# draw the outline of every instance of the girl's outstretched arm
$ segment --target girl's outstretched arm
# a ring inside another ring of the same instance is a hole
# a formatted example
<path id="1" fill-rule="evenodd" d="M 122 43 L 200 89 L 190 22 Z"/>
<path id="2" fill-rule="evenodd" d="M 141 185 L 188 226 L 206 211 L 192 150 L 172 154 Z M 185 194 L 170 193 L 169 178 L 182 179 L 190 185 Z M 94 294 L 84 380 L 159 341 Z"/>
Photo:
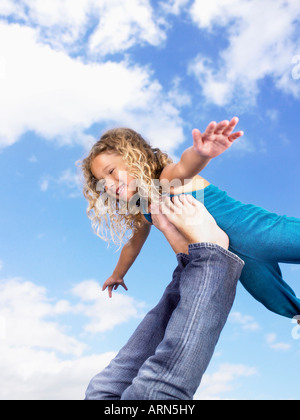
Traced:
<path id="1" fill-rule="evenodd" d="M 126 290 L 128 290 L 124 281 L 124 277 L 134 262 L 141 250 L 150 232 L 151 228 L 151 223 L 145 222 L 142 226 L 139 231 L 135 233 L 131 239 L 126 243 L 122 249 L 118 262 L 112 275 L 108 278 L 104 284 L 102 289 L 103 291 L 108 287 L 108 292 L 110 299 L 112 296 L 112 291 L 117 289 L 120 285 Z"/>
<path id="2" fill-rule="evenodd" d="M 169 180 L 178 179 L 182 180 L 192 178 L 195 176 L 205 168 L 212 158 L 219 156 L 233 144 L 233 142 L 244 134 L 242 131 L 232 133 L 238 123 L 239 119 L 235 117 L 230 121 L 223 121 L 219 123 L 213 122 L 210 123 L 203 134 L 198 129 L 194 129 L 192 133 L 194 145 L 184 151 L 179 162 L 175 164 L 168 165 L 163 171 L 160 178 Z"/>

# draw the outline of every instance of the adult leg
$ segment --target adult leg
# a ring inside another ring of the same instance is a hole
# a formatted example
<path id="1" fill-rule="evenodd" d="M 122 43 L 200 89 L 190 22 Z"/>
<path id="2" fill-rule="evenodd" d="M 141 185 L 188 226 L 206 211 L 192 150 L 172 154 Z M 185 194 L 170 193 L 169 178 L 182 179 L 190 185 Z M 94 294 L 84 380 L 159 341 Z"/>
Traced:
<path id="1" fill-rule="evenodd" d="M 180 281 L 180 300 L 171 317 L 166 329 L 164 337 L 158 346 L 154 355 L 147 359 L 140 369 L 137 376 L 122 395 L 122 399 L 128 400 L 173 399 L 177 400 L 192 399 L 211 358 L 216 344 L 226 321 L 234 299 L 237 282 L 240 276 L 243 266 L 243 261 L 227 250 L 228 244 L 228 239 L 225 233 L 220 230 L 204 207 L 194 200 L 183 197 L 174 198 L 174 204 L 167 204 L 173 212 L 167 216 L 187 239 L 189 244 L 190 261 L 182 271 Z M 192 243 L 196 238 L 203 239 L 214 243 Z M 198 224 L 193 224 L 194 220 L 198 220 Z"/>
<path id="2" fill-rule="evenodd" d="M 106 368 L 91 380 L 86 392 L 86 399 L 90 400 L 94 399 L 99 400 L 119 400 L 125 389 L 131 384 L 133 379 L 137 374 L 141 366 L 147 358 L 154 354 L 157 346 L 163 338 L 166 326 L 180 298 L 179 291 L 179 283 L 181 272 L 189 261 L 187 240 L 184 237 L 167 219 L 162 213 L 157 212 L 153 219 L 153 224 L 165 234 L 171 246 L 175 252 L 178 263 L 177 267 L 174 271 L 172 281 L 166 289 L 158 305 L 149 312 L 138 327 L 127 343 Z"/>
<path id="3" fill-rule="evenodd" d="M 154 225 L 164 233 L 168 232 L 166 236 L 176 255 L 178 264 L 173 274 L 172 281 L 166 289 L 158 305 L 149 312 L 138 327 L 127 343 L 106 368 L 91 380 L 86 392 L 86 400 L 119 400 L 124 391 L 132 382 L 141 366 L 147 358 L 154 354 L 156 348 L 163 338 L 166 326 L 180 298 L 179 289 L 179 283 L 181 272 L 189 261 L 188 250 L 188 244 L 184 237 L 167 219 L 163 214 L 157 214 L 153 219 Z"/>
<path id="4" fill-rule="evenodd" d="M 154 355 L 147 359 L 140 369 L 137 376 L 122 395 L 122 399 L 129 400 L 172 400 L 187 400 L 192 398 L 210 361 L 220 334 L 226 321 L 234 299 L 236 287 L 244 263 L 235 255 L 215 244 L 202 243 L 189 245 L 189 249 L 191 260 L 182 272 L 180 282 L 180 300 L 171 317 L 166 329 L 164 337 L 158 346 Z"/>
<path id="5" fill-rule="evenodd" d="M 138 373 L 139 369 L 146 360 L 155 353 L 156 348 L 164 337 L 166 327 L 172 314 L 180 299 L 179 290 L 179 284 L 181 273 L 184 268 L 189 261 L 188 255 L 184 254 L 177 254 L 178 265 L 173 274 L 172 280 L 166 289 L 158 305 L 149 312 L 137 328 L 127 343 L 105 369 L 97 375 L 91 380 L 86 392 L 86 400 L 119 400 L 122 394 L 131 383 Z"/>

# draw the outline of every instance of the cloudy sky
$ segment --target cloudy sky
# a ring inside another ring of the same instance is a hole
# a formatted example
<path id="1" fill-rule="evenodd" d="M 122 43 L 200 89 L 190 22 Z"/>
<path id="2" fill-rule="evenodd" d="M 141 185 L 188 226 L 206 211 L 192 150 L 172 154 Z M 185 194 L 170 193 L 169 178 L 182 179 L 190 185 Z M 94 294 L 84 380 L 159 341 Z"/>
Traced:
<path id="1" fill-rule="evenodd" d="M 80 190 L 80 177 L 75 166 L 105 129 L 118 126 L 128 126 L 140 132 L 155 146 L 167 151 L 176 160 L 191 143 L 192 128 L 204 129 L 210 121 L 228 119 L 236 115 L 240 118 L 239 129 L 245 130 L 245 136 L 226 153 L 211 163 L 203 173 L 204 177 L 239 200 L 259 205 L 277 213 L 300 217 L 299 179 L 300 129 L 300 5 L 298 0 L 83 0 L 0 0 L 0 217 L 0 399 L 82 399 L 89 380 L 104 367 L 126 341 L 146 312 L 155 305 L 169 282 L 176 260 L 164 237 L 153 229 L 144 249 L 125 279 L 129 290 L 119 290 L 110 301 L 100 288 L 114 268 L 118 255 L 93 234 L 85 213 L 86 204 Z M 300 340 L 300 330 L 294 322 L 271 313 L 256 301 L 239 285 L 235 304 L 210 366 L 196 395 L 196 399 L 298 399 Z M 300 266 L 281 265 L 285 279 L 300 296 Z"/>

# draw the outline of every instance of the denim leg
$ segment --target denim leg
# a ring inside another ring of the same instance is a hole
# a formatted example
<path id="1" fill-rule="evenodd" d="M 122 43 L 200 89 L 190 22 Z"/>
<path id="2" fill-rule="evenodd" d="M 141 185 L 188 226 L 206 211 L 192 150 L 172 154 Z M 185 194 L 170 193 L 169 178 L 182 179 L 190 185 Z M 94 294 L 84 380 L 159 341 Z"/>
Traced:
<path id="1" fill-rule="evenodd" d="M 86 400 L 119 400 L 125 389 L 130 385 L 137 374 L 141 366 L 148 358 L 154 354 L 158 345 L 164 337 L 166 327 L 174 309 L 177 305 L 180 298 L 179 291 L 179 282 L 182 271 L 189 261 L 189 256 L 185 254 L 177 254 L 178 265 L 173 274 L 172 280 L 166 289 L 158 305 L 147 314 L 127 343 L 106 368 L 92 379 L 86 391 Z"/>
<path id="2" fill-rule="evenodd" d="M 181 274 L 180 285 L 180 300 L 169 321 L 164 338 L 158 346 L 154 355 L 148 358 L 139 371 L 137 376 L 121 396 L 123 400 L 191 400 L 199 385 L 203 375 L 209 363 L 222 330 L 226 321 L 234 300 L 237 282 L 240 276 L 243 266 L 243 261 L 233 254 L 216 245 L 204 243 L 189 245 L 190 261 Z"/>

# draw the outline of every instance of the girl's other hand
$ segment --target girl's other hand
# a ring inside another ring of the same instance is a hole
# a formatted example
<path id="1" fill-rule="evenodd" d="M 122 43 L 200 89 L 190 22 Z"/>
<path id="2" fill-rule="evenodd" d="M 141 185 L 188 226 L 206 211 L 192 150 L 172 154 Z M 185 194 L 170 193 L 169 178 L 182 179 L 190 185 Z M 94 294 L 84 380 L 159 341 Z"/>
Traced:
<path id="1" fill-rule="evenodd" d="M 106 281 L 103 286 L 102 289 L 102 291 L 106 290 L 106 288 L 108 288 L 108 292 L 109 298 L 112 298 L 112 291 L 117 289 L 120 285 L 127 291 L 128 289 L 125 283 L 123 278 L 121 278 L 114 276 L 110 276 Z"/>
<path id="2" fill-rule="evenodd" d="M 216 122 L 211 122 L 206 129 L 204 133 L 201 133 L 198 129 L 194 129 L 192 133 L 193 137 L 194 144 L 193 146 L 196 153 L 203 157 L 209 158 L 213 158 L 218 156 L 230 147 L 233 143 L 237 139 L 244 135 L 243 131 L 233 132 L 239 121 L 238 117 L 234 117 L 231 121 L 223 121 L 217 124 Z"/>

